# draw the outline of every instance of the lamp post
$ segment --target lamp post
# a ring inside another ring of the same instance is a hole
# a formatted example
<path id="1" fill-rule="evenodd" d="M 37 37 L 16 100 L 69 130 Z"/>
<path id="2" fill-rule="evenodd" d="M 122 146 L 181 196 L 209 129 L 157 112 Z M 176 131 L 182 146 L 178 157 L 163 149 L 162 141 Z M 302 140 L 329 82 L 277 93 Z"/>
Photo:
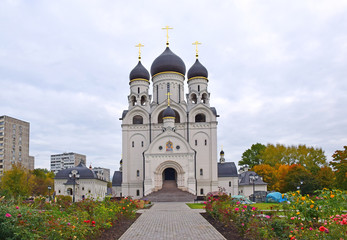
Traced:
<path id="1" fill-rule="evenodd" d="M 80 176 L 77 170 L 72 170 L 69 175 L 69 177 L 73 182 L 73 202 L 75 202 L 75 191 L 76 179 L 79 179 Z"/>
<path id="2" fill-rule="evenodd" d="M 300 191 L 301 194 L 300 188 L 301 190 L 301 187 L 303 183 L 302 179 L 300 182 L 300 184 L 297 188 L 299 192 Z"/>
<path id="3" fill-rule="evenodd" d="M 49 198 L 49 203 L 51 201 L 50 194 L 50 190 L 52 189 L 51 186 L 48 186 Z"/>
<path id="4" fill-rule="evenodd" d="M 250 181 L 251 182 L 253 183 L 253 202 L 255 202 L 255 183 L 258 179 L 259 177 L 260 176 L 251 174 L 249 175 Z"/>

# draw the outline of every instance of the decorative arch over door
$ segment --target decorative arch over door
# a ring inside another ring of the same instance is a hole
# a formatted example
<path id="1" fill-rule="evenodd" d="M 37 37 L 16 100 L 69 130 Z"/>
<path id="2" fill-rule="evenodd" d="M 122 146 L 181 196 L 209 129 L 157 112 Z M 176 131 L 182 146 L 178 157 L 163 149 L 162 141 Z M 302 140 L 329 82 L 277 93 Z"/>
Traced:
<path id="1" fill-rule="evenodd" d="M 154 173 L 155 177 L 155 189 L 159 190 L 160 188 L 161 190 L 165 174 L 166 169 L 172 169 L 176 172 L 176 176 L 175 176 L 177 183 L 177 187 L 180 188 L 185 188 L 188 186 L 185 186 L 185 180 L 184 175 L 185 173 L 182 167 L 179 163 L 172 161 L 169 160 L 162 163 L 157 167 Z"/>

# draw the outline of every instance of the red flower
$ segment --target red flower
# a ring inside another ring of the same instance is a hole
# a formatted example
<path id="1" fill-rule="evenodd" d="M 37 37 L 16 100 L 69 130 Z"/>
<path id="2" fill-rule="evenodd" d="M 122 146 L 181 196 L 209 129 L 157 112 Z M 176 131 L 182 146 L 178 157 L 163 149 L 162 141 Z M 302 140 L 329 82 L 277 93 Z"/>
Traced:
<path id="1" fill-rule="evenodd" d="M 90 220 L 84 220 L 85 223 L 90 223 Z"/>
<path id="2" fill-rule="evenodd" d="M 95 224 L 95 221 L 92 221 L 92 224 Z"/>
<path id="3" fill-rule="evenodd" d="M 323 232 L 325 231 L 325 228 L 326 227 L 323 226 L 319 227 L 319 229 L 322 233 Z"/>

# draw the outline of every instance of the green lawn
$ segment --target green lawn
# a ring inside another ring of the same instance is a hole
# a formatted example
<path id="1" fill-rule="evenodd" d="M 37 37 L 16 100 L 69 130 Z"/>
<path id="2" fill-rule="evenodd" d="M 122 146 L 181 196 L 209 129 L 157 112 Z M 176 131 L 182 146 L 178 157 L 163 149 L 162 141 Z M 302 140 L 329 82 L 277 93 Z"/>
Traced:
<path id="1" fill-rule="evenodd" d="M 206 204 L 200 203 L 185 203 L 192 209 L 203 209 L 203 208 L 205 205 Z"/>
<path id="2" fill-rule="evenodd" d="M 282 209 L 282 205 L 279 203 L 254 203 L 256 204 L 251 204 L 252 207 L 255 207 L 259 209 L 260 210 L 271 210 L 272 207 L 272 210 Z"/>

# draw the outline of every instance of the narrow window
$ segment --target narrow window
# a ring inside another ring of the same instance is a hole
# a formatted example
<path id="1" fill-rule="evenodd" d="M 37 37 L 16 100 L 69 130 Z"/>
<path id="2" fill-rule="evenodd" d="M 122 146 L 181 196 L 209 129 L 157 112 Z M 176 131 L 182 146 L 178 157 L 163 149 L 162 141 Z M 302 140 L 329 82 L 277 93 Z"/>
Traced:
<path id="1" fill-rule="evenodd" d="M 158 88 L 158 84 L 156 87 L 156 94 L 157 100 L 157 104 L 159 104 L 159 97 Z"/>
<path id="2" fill-rule="evenodd" d="M 198 91 L 200 91 L 200 85 L 198 85 Z"/>
<path id="3" fill-rule="evenodd" d="M 178 98 L 180 104 L 181 94 L 181 85 L 179 84 L 178 92 L 179 94 L 179 100 Z"/>
<path id="4" fill-rule="evenodd" d="M 202 187 L 200 190 L 200 194 L 203 195 L 204 193 L 204 191 Z"/>
<path id="5" fill-rule="evenodd" d="M 197 140 L 195 140 L 195 146 L 197 146 Z"/>
<path id="6" fill-rule="evenodd" d="M 207 145 L 207 139 L 205 139 L 205 145 Z"/>
<path id="7" fill-rule="evenodd" d="M 134 141 L 132 141 L 132 147 L 134 147 Z"/>
<path id="8" fill-rule="evenodd" d="M 145 146 L 144 145 L 144 142 L 142 140 L 141 142 L 141 147 Z"/>
<path id="9" fill-rule="evenodd" d="M 170 91 L 170 83 L 167 83 L 167 93 L 171 92 Z"/>
<path id="10" fill-rule="evenodd" d="M 202 177 L 203 173 L 203 169 L 200 169 L 200 174 Z"/>
<path id="11" fill-rule="evenodd" d="M 138 93 L 140 93 L 140 88 L 138 86 Z"/>
<path id="12" fill-rule="evenodd" d="M 231 187 L 231 181 L 229 181 L 229 187 Z"/>
<path id="13" fill-rule="evenodd" d="M 140 190 L 137 190 L 136 193 L 137 196 L 140 196 Z"/>
<path id="14" fill-rule="evenodd" d="M 141 176 L 140 175 L 140 171 L 138 169 L 136 173 L 137 177 Z"/>

